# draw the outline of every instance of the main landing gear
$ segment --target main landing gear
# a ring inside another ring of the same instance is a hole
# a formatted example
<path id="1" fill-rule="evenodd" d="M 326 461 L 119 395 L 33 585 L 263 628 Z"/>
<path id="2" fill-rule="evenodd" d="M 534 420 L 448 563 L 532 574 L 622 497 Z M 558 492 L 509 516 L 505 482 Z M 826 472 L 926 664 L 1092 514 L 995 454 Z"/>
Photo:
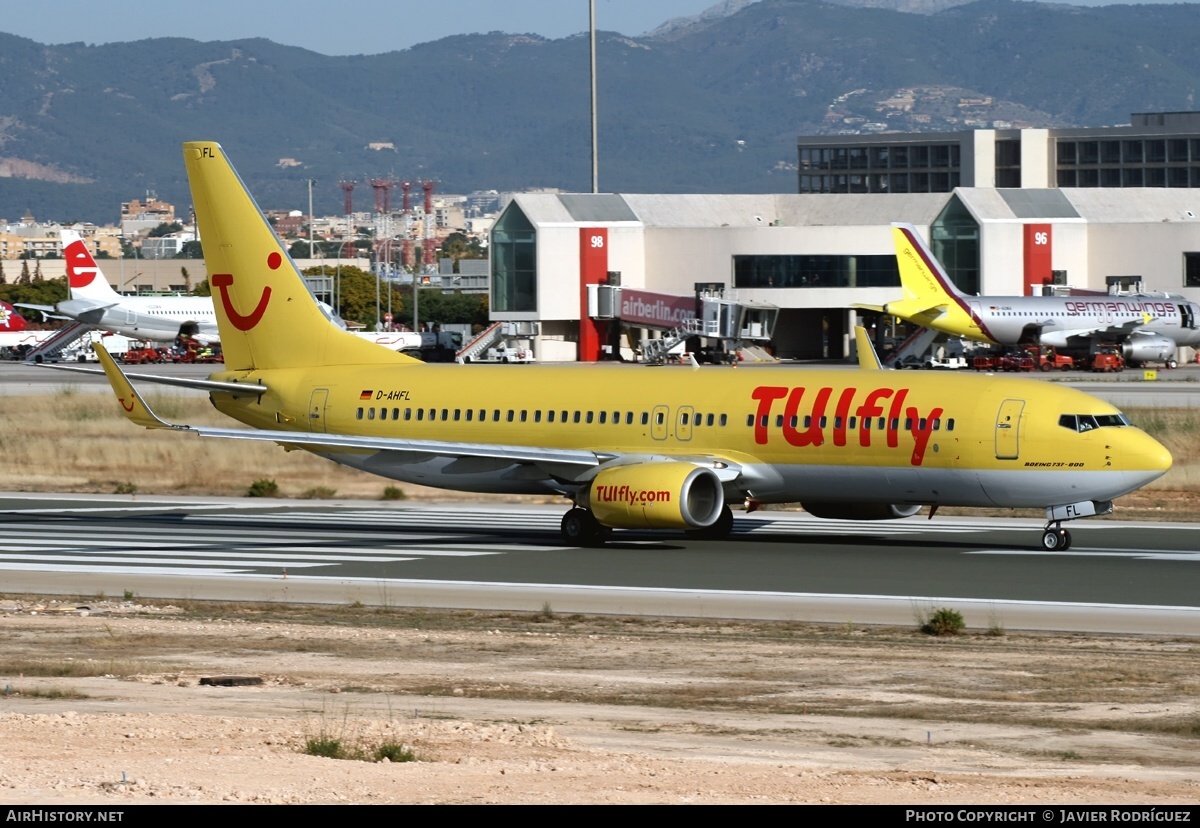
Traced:
<path id="1" fill-rule="evenodd" d="M 562 538 L 567 544 L 584 547 L 592 547 L 601 546 L 611 538 L 613 528 L 600 524 L 590 510 L 574 506 L 563 516 L 560 527 Z M 717 519 L 711 526 L 688 530 L 684 533 L 690 538 L 706 540 L 720 540 L 729 536 L 733 527 L 733 514 L 728 506 L 724 506 Z"/>
<path id="2" fill-rule="evenodd" d="M 568 544 L 586 547 L 602 546 L 611 536 L 612 529 L 599 523 L 590 510 L 576 507 L 568 511 L 563 517 L 560 528 L 563 539 Z"/>
<path id="3" fill-rule="evenodd" d="M 728 537 L 732 531 L 734 518 L 730 506 L 724 505 L 717 519 L 712 525 L 699 529 L 687 530 L 686 534 L 689 538 L 705 540 L 722 540 Z"/>

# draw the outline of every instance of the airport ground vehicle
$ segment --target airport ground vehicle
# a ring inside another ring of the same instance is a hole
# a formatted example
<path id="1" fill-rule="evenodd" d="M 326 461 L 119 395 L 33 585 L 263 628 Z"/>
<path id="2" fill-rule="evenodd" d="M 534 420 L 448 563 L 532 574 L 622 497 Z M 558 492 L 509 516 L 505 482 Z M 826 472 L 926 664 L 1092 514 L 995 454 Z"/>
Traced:
<path id="1" fill-rule="evenodd" d="M 997 360 L 996 368 L 1001 371 L 1010 372 L 1030 372 L 1035 370 L 1037 364 L 1034 358 L 1024 351 L 1017 351 L 1004 354 Z"/>
<path id="2" fill-rule="evenodd" d="M 1029 353 L 1037 359 L 1039 369 L 1044 372 L 1054 370 L 1067 371 L 1075 368 L 1075 362 L 1072 357 L 1059 353 L 1056 349 L 1046 346 L 1039 349 L 1034 347 Z"/>
<path id="3" fill-rule="evenodd" d="M 1090 371 L 1099 373 L 1120 372 L 1125 370 L 1125 362 L 1120 352 L 1114 347 L 1103 347 L 1091 356 L 1090 365 Z"/>
<path id="4" fill-rule="evenodd" d="M 127 364 L 136 364 L 159 363 L 167 361 L 162 351 L 154 347 L 149 342 L 139 341 L 133 341 L 122 359 Z"/>
<path id="5" fill-rule="evenodd" d="M 486 350 L 485 354 L 472 361 L 478 362 L 501 363 L 506 364 L 510 363 L 527 364 L 535 362 L 536 360 L 531 349 L 519 347 L 510 347 L 508 343 L 502 342 L 497 346 Z"/>

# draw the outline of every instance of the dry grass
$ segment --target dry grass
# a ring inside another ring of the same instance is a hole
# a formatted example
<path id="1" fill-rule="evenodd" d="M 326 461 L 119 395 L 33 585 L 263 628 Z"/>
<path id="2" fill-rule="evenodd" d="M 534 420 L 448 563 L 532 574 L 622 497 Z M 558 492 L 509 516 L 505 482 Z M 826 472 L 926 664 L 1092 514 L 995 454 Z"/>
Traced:
<path id="1" fill-rule="evenodd" d="M 57 394 L 0 396 L 0 452 L 6 461 L 2 487 L 11 491 L 54 491 L 98 493 L 177 494 L 242 496 L 253 482 L 266 477 L 276 480 L 284 497 L 340 497 L 356 499 L 381 499 L 390 483 L 382 478 L 343 467 L 302 451 L 286 451 L 275 444 L 202 438 L 168 431 L 140 429 L 125 420 L 109 394 L 82 392 L 68 386 Z M 203 394 L 169 391 L 148 393 L 146 402 L 168 420 L 190 424 L 229 427 L 236 424 L 215 410 Z M 438 498 L 447 494 L 432 489 L 404 486 L 408 497 Z"/>

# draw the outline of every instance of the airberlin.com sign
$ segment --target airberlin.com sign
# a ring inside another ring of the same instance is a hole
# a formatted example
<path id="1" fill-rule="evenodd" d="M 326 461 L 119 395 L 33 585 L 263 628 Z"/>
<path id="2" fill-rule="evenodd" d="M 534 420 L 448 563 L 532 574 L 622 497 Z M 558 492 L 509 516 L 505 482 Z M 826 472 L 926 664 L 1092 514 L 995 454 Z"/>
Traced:
<path id="1" fill-rule="evenodd" d="M 696 301 L 694 297 L 684 297 L 660 294 L 626 288 L 621 288 L 621 296 L 620 319 L 627 324 L 654 327 L 672 327 L 681 323 L 685 320 L 696 318 Z"/>

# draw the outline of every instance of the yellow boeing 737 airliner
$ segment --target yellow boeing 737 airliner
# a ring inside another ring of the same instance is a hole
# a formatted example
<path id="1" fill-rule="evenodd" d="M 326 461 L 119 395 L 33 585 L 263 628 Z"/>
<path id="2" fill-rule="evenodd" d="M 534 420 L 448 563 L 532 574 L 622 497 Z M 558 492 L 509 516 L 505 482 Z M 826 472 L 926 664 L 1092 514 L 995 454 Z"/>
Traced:
<path id="1" fill-rule="evenodd" d="M 627 366 L 539 366 L 518 370 L 420 363 L 339 330 L 321 313 L 290 259 L 217 143 L 192 141 L 183 148 L 226 360 L 209 381 L 175 380 L 207 389 L 217 409 L 253 429 L 172 426 L 151 412 L 110 357 L 103 365 L 128 418 L 149 428 L 174 428 L 207 437 L 273 441 L 396 480 L 469 492 L 560 493 L 574 503 L 561 522 L 563 535 L 572 544 L 600 544 L 613 528 L 684 530 L 721 538 L 733 527 L 729 503 L 800 502 L 817 517 L 868 519 L 909 517 L 923 505 L 1046 508 L 1045 549 L 1066 549 L 1071 541 L 1061 522 L 1111 510 L 1111 500 L 1161 476 L 1172 463 L 1168 452 L 1110 405 L 1076 391 L 1036 381 L 997 377 L 814 369 L 642 368 Z"/>

